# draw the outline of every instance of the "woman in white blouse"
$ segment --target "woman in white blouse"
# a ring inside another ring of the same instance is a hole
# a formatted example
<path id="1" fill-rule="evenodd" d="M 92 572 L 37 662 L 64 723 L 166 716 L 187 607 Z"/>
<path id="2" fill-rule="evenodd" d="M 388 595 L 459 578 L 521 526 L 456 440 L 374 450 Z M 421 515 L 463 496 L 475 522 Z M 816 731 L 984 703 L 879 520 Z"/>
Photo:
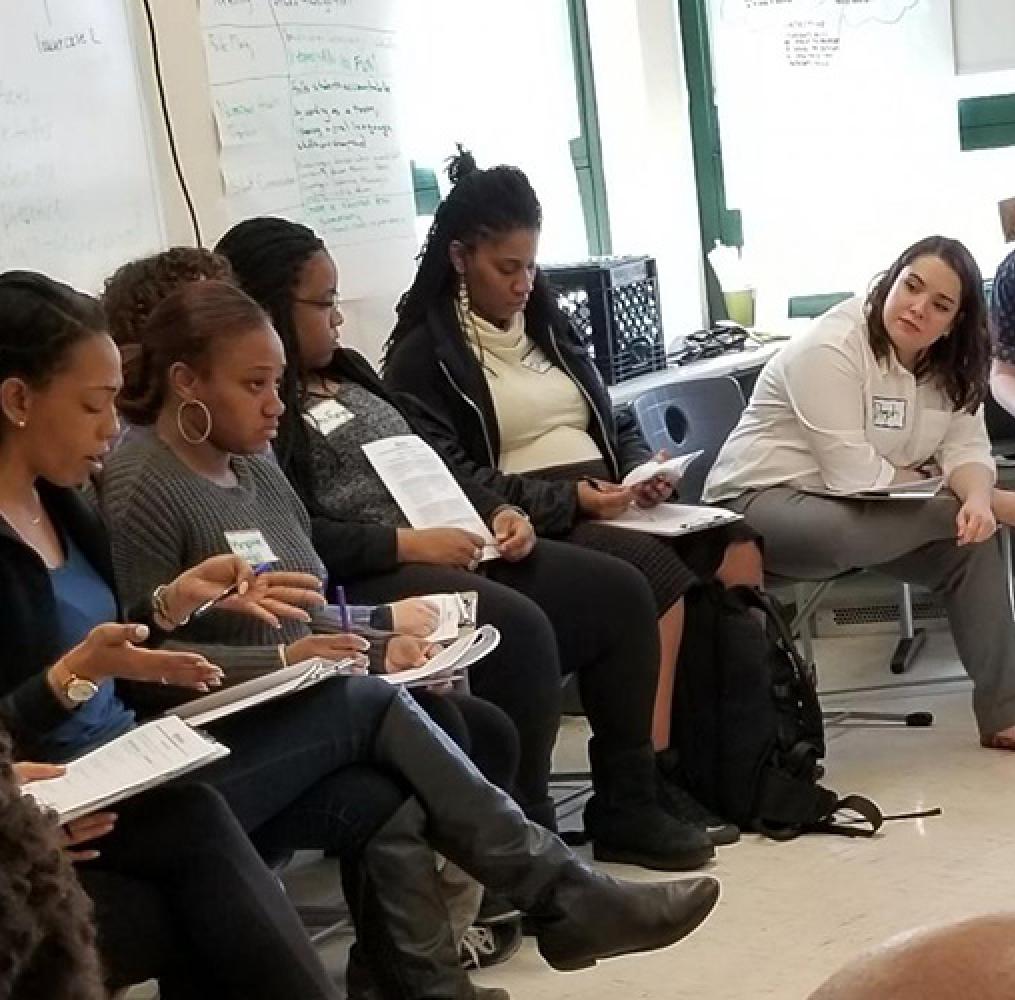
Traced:
<path id="1" fill-rule="evenodd" d="M 748 408 L 718 457 L 705 486 L 705 499 L 737 509 L 766 540 L 765 561 L 771 571 L 800 579 L 823 579 L 854 568 L 872 568 L 899 579 L 927 586 L 943 599 L 962 663 L 974 682 L 973 705 L 984 746 L 1015 751 L 1015 637 L 998 546 L 990 542 L 998 522 L 1015 523 L 1015 496 L 995 489 L 996 472 L 981 408 L 988 389 L 990 354 L 980 271 L 966 248 L 957 241 L 933 235 L 908 248 L 876 282 L 865 300 L 852 299 L 827 312 L 807 333 L 791 341 L 763 370 Z M 847 495 L 943 475 L 948 489 L 931 500 L 863 500 Z"/>

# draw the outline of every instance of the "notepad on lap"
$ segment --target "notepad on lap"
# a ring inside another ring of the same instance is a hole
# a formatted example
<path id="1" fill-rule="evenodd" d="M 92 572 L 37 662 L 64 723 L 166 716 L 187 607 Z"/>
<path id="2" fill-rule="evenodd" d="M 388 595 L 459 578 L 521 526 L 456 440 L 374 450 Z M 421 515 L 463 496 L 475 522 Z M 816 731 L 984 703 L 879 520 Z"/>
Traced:
<path id="1" fill-rule="evenodd" d="M 620 516 L 600 522 L 610 526 L 668 537 L 675 537 L 705 530 L 742 519 L 741 515 L 722 508 L 663 503 L 651 508 L 631 507 Z"/>
<path id="2" fill-rule="evenodd" d="M 43 807 L 55 810 L 62 824 L 159 785 L 229 754 L 228 748 L 173 716 L 144 724 L 69 763 L 65 774 L 56 778 L 27 783 L 21 790 Z"/>
<path id="3" fill-rule="evenodd" d="M 939 476 L 924 479 L 916 482 L 894 484 L 881 488 L 842 493 L 819 488 L 800 487 L 800 491 L 808 494 L 838 499 L 888 500 L 893 499 L 929 499 L 939 494 L 944 485 L 944 477 Z"/>
<path id="4" fill-rule="evenodd" d="M 334 677 L 352 672 L 354 661 L 350 659 L 335 661 L 314 657 L 193 700 L 173 708 L 168 714 L 184 720 L 191 726 L 203 726 L 230 715 L 295 693 Z"/>

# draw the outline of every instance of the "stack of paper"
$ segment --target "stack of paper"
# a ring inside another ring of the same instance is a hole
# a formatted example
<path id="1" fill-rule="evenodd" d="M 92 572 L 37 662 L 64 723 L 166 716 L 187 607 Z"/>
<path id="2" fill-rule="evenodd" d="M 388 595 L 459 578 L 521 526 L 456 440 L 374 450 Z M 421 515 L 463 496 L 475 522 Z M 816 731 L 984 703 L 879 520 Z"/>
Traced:
<path id="1" fill-rule="evenodd" d="M 358 673 L 351 658 L 333 662 L 317 656 L 293 665 L 203 696 L 173 708 L 169 712 L 193 726 L 203 726 L 229 715 L 269 702 L 315 685 L 336 676 L 352 673 Z"/>
<path id="2" fill-rule="evenodd" d="M 142 725 L 69 763 L 65 774 L 56 778 L 27 783 L 22 789 L 23 793 L 32 796 L 40 806 L 55 810 L 61 824 L 106 807 L 227 755 L 230 750 L 208 736 L 192 728 L 179 719 L 171 716 Z"/>
<path id="3" fill-rule="evenodd" d="M 911 483 L 891 484 L 885 487 L 851 492 L 834 492 L 826 489 L 801 487 L 801 491 L 809 494 L 839 499 L 860 499 L 877 500 L 900 499 L 929 499 L 939 494 L 944 485 L 944 477 L 938 476 L 924 479 Z"/>

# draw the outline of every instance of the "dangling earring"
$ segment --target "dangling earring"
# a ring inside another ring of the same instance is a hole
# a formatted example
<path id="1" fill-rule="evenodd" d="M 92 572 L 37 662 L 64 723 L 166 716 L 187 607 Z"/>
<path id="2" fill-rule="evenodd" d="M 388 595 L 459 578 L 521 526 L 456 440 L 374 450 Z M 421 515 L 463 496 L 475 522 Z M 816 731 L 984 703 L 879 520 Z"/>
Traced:
<path id="1" fill-rule="evenodd" d="M 458 279 L 458 305 L 463 323 L 465 322 L 471 311 L 471 305 L 467 282 L 464 274 L 459 274 Z"/>
<path id="2" fill-rule="evenodd" d="M 199 445 L 205 442 L 209 438 L 212 428 L 212 417 L 208 408 L 202 401 L 195 399 L 181 401 L 177 409 L 176 422 L 180 436 L 186 442 L 192 445 Z M 183 422 L 184 410 L 189 406 L 197 406 L 205 419 L 205 429 L 203 433 L 196 437 L 189 436 Z"/>

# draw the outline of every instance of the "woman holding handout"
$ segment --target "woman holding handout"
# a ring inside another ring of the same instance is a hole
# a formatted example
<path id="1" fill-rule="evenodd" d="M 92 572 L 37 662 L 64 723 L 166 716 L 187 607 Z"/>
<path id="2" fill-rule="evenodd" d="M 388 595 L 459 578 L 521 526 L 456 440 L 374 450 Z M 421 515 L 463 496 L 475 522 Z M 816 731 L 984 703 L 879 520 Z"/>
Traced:
<path id="1" fill-rule="evenodd" d="M 673 488 L 659 477 L 631 489 L 620 484 L 626 474 L 652 456 L 629 412 L 614 416 L 609 398 L 587 352 L 581 347 L 536 264 L 542 209 L 525 175 L 513 166 L 479 170 L 470 154 L 461 151 L 449 169 L 454 188 L 439 206 L 413 282 L 396 307 L 398 316 L 384 359 L 384 383 L 460 474 L 467 474 L 528 513 L 538 533 L 613 555 L 637 567 L 653 587 L 661 647 L 652 736 L 657 751 L 667 748 L 675 665 L 683 628 L 683 595 L 699 576 L 715 576 L 727 584 L 761 584 L 761 563 L 754 533 L 737 526 L 716 528 L 673 541 L 613 528 L 603 523 L 635 503 L 651 506 L 668 499 Z M 703 815 L 688 802 L 692 817 Z"/>
<path id="2" fill-rule="evenodd" d="M 343 317 L 337 305 L 339 277 L 333 260 L 321 240 L 307 227 L 279 218 L 253 218 L 236 225 L 216 247 L 231 263 L 236 279 L 269 313 L 287 354 L 281 392 L 286 405 L 276 443 L 278 461 L 312 514 L 315 542 L 333 577 L 343 579 L 357 600 L 376 601 L 435 591 L 477 591 L 479 622 L 497 625 L 502 637 L 500 649 L 470 671 L 471 691 L 507 711 L 521 734 L 521 762 L 514 795 L 530 817 L 552 828 L 554 813 L 548 790 L 550 758 L 559 725 L 561 674 L 576 674 L 593 735 L 589 748 L 595 794 L 583 817 L 597 858 L 666 869 L 693 868 L 707 862 L 715 852 L 706 831 L 665 812 L 658 802 L 650 730 L 658 657 L 651 595 L 643 577 L 618 559 L 554 542 L 536 544 L 529 520 L 501 496 L 463 476 L 458 479 L 479 510 L 487 512 L 500 557 L 476 569 L 478 539 L 467 540 L 459 529 L 413 530 L 363 453 L 363 445 L 416 431 L 361 355 L 339 343 Z"/>
<path id="3" fill-rule="evenodd" d="M 762 371 L 747 409 L 721 452 L 706 482 L 705 497 L 738 510 L 766 538 L 766 566 L 798 579 L 824 579 L 852 569 L 867 568 L 928 587 L 943 600 L 961 661 L 974 682 L 973 704 L 983 746 L 1015 750 L 1015 636 L 999 550 L 991 540 L 998 522 L 1015 523 L 1015 495 L 995 488 L 995 468 L 983 416 L 990 360 L 981 274 L 969 251 L 958 241 L 934 235 L 911 245 L 874 283 L 865 299 L 852 298 L 828 311 L 804 334 L 793 339 Z M 870 500 L 835 497 L 915 481 L 942 474 L 948 490 L 929 500 Z"/>

